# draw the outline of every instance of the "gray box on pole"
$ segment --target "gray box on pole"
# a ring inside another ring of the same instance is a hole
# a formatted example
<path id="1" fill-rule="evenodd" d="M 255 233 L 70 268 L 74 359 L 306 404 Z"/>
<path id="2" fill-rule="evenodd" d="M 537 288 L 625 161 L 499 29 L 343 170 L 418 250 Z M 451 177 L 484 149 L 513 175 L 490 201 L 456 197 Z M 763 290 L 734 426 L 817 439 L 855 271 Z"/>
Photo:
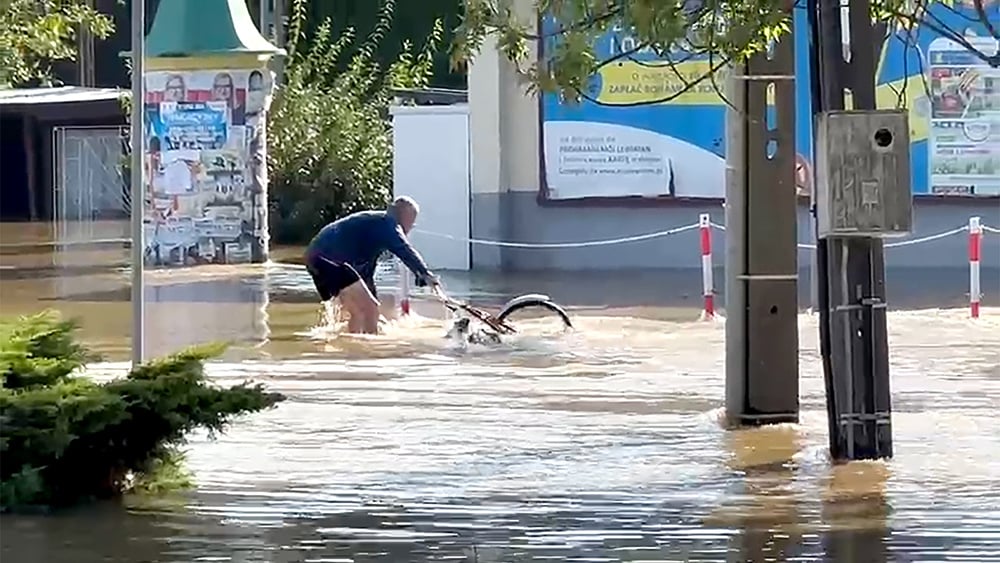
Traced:
<path id="1" fill-rule="evenodd" d="M 818 116 L 816 135 L 817 218 L 819 237 L 881 237 L 906 235 L 912 230 L 912 196 L 910 172 L 911 166 L 908 114 L 904 110 L 826 111 Z"/>

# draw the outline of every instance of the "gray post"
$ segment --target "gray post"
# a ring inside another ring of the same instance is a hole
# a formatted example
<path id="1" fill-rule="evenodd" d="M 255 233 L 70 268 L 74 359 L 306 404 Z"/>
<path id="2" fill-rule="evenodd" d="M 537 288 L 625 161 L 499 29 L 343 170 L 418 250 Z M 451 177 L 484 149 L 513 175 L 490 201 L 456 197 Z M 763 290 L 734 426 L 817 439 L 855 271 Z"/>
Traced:
<path id="1" fill-rule="evenodd" d="M 771 60 L 765 52 L 749 58 L 742 69 L 734 71 L 731 100 L 735 107 L 727 117 L 726 268 L 726 411 L 730 427 L 798 421 L 797 210 L 794 176 L 794 42 L 790 36 L 774 46 Z M 773 92 L 773 126 L 768 118 L 768 91 Z"/>
<path id="2" fill-rule="evenodd" d="M 274 44 L 280 48 L 284 48 L 286 43 L 285 30 L 286 8 L 285 4 L 287 0 L 273 0 L 273 18 L 275 30 L 274 37 Z"/>
<path id="3" fill-rule="evenodd" d="M 133 0 L 131 8 L 131 61 L 132 67 L 130 132 L 131 154 L 131 191 L 130 196 L 131 242 L 132 361 L 133 368 L 139 366 L 145 359 L 144 316 L 144 258 L 145 252 L 144 229 L 145 194 L 144 171 L 145 162 L 144 131 L 144 107 L 145 95 L 144 72 L 144 57 L 145 25 L 144 2 Z"/>
<path id="4" fill-rule="evenodd" d="M 810 272 L 809 276 L 810 290 L 810 304 L 809 308 L 812 313 L 816 313 L 819 309 L 819 296 L 818 263 L 817 254 L 814 249 L 810 254 Z M 818 241 L 815 235 L 817 231 L 817 227 L 815 223 L 815 217 L 810 215 L 809 219 L 810 223 L 810 232 L 812 233 L 811 244 L 816 245 Z"/>
<path id="5" fill-rule="evenodd" d="M 286 18 L 286 0 L 273 0 L 273 19 L 274 31 L 273 42 L 278 47 L 284 49 L 287 43 L 285 22 Z M 271 63 L 277 85 L 283 84 L 283 75 L 286 61 L 285 57 L 274 57 Z"/>
<path id="6" fill-rule="evenodd" d="M 746 319 L 746 287 L 741 278 L 744 273 L 746 246 L 746 136 L 747 123 L 744 66 L 734 64 L 731 71 L 727 92 L 731 107 L 727 108 L 726 125 L 725 250 L 725 305 L 726 317 L 725 332 L 726 412 L 729 425 L 736 426 L 741 424 L 747 394 Z"/>
<path id="7" fill-rule="evenodd" d="M 273 39 L 273 37 L 269 32 L 267 22 L 267 17 L 269 0 L 258 0 L 258 27 L 261 35 L 267 38 Z"/>
<path id="8" fill-rule="evenodd" d="M 836 460 L 871 459 L 892 456 L 888 354 L 885 301 L 883 243 L 879 238 L 852 237 L 817 239 L 818 298 L 821 347 L 827 391 L 827 405 L 831 457 Z M 845 88 L 852 92 L 854 109 L 875 109 L 875 39 L 869 13 L 870 0 L 851 0 L 849 8 L 851 60 L 845 60 L 841 43 L 841 17 L 839 0 L 811 0 L 813 75 L 813 113 L 817 114 L 845 108 Z M 814 212 L 822 214 L 823 210 L 815 206 L 827 205 L 814 191 Z M 822 178 L 820 168 L 816 165 L 814 187 Z"/>

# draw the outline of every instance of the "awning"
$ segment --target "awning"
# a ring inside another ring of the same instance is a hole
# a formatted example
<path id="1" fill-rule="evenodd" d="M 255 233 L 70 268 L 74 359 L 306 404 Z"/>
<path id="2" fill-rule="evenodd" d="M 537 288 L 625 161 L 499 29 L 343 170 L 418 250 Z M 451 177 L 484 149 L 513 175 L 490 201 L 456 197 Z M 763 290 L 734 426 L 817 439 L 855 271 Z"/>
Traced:
<path id="1" fill-rule="evenodd" d="M 63 86 L 61 87 L 0 89 L 0 106 L 29 106 L 55 104 L 96 102 L 118 100 L 125 91 L 113 88 L 92 88 L 76 86 Z"/>

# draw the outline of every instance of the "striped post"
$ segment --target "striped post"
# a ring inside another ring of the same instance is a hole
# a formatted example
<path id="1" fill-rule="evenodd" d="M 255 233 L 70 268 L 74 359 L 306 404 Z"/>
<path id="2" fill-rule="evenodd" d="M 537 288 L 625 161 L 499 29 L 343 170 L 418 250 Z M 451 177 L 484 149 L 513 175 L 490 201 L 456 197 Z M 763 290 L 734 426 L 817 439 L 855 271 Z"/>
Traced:
<path id="1" fill-rule="evenodd" d="M 411 273 L 401 261 L 397 261 L 399 272 L 399 302 L 402 315 L 409 315 L 411 310 L 410 305 L 410 279 Z"/>
<path id="2" fill-rule="evenodd" d="M 700 214 L 699 219 L 700 244 L 701 248 L 703 286 L 703 294 L 704 304 L 703 315 L 705 319 L 710 319 L 714 317 L 714 287 L 712 260 L 712 245 L 711 222 L 709 214 Z"/>
<path id="3" fill-rule="evenodd" d="M 969 262 L 970 312 L 972 318 L 979 318 L 980 314 L 981 286 L 980 285 L 980 264 L 982 241 L 982 229 L 980 217 L 970 217 L 969 222 Z"/>

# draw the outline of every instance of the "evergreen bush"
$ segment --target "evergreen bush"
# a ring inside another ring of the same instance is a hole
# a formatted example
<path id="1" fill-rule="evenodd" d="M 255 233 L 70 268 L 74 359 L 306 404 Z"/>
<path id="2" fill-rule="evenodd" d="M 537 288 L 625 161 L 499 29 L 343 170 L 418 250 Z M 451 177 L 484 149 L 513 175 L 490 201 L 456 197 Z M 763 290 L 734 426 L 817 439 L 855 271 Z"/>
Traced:
<path id="1" fill-rule="evenodd" d="M 0 373 L 3 379 L 0 391 L 0 511 L 30 505 L 62 506 L 90 499 L 115 497 L 138 486 L 149 491 L 159 488 L 146 477 L 157 471 L 166 471 L 176 484 L 182 481 L 177 450 L 189 432 L 200 427 L 216 433 L 224 429 L 237 415 L 263 410 L 285 399 L 282 395 L 268 392 L 260 385 L 243 384 L 226 389 L 211 385 L 205 377 L 204 361 L 222 352 L 220 347 L 196 348 L 135 368 L 125 377 L 101 384 L 80 374 L 86 362 L 96 359 L 74 340 L 76 324 L 49 312 L 13 320 L 0 320 Z"/>

